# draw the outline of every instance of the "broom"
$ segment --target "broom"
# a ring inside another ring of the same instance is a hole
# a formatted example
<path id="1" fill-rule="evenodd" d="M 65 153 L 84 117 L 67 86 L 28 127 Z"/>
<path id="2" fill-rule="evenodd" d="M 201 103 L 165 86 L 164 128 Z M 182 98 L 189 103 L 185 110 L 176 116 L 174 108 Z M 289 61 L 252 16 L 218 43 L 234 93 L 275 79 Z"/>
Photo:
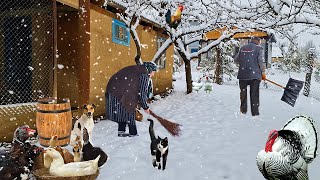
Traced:
<path id="1" fill-rule="evenodd" d="M 182 125 L 172 122 L 157 115 L 155 113 L 150 110 L 150 114 L 159 121 L 162 126 L 173 136 L 179 136 L 181 131 L 180 126 L 182 126 Z"/>

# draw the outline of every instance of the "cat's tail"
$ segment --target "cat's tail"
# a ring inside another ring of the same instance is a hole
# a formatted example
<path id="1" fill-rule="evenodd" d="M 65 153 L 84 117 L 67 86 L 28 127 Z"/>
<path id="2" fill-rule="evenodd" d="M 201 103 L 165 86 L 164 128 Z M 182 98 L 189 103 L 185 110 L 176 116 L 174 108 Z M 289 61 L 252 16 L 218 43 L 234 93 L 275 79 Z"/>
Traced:
<path id="1" fill-rule="evenodd" d="M 156 139 L 153 126 L 154 126 L 154 123 L 152 119 L 148 119 L 146 120 L 150 121 L 149 129 L 149 133 L 151 140 L 152 140 Z"/>

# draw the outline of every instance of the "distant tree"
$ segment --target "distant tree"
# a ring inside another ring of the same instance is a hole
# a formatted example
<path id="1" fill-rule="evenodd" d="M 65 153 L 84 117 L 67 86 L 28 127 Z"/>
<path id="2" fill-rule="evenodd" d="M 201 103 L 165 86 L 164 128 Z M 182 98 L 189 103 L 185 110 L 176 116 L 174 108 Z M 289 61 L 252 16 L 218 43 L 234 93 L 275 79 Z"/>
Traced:
<path id="1" fill-rule="evenodd" d="M 282 66 L 285 66 L 287 71 L 294 72 L 300 72 L 301 70 L 301 64 L 303 57 L 301 52 L 298 48 L 298 47 L 291 43 L 290 44 L 288 48 L 288 51 L 284 53 L 282 64 Z"/>
<path id="2" fill-rule="evenodd" d="M 218 47 L 220 51 L 217 51 L 216 47 L 215 49 L 211 49 L 209 54 L 212 55 L 208 58 L 203 58 L 200 65 L 202 67 L 202 71 L 206 74 L 210 74 L 210 76 L 212 72 L 215 72 L 213 79 L 218 84 L 222 83 L 225 79 L 228 80 L 232 80 L 235 76 L 237 71 L 237 67 L 233 60 L 234 47 L 239 45 L 238 41 L 234 40 L 230 40 L 232 41 L 221 42 Z M 220 52 L 220 55 L 221 61 L 218 61 L 218 56 Z"/>

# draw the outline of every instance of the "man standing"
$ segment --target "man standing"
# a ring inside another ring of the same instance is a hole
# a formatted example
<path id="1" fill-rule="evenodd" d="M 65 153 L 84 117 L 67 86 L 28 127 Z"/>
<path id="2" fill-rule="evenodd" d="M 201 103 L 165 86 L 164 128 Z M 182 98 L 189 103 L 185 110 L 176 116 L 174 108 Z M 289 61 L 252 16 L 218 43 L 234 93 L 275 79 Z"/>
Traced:
<path id="1" fill-rule="evenodd" d="M 107 85 L 105 94 L 106 100 L 106 115 L 107 119 L 114 121 L 118 123 L 118 137 L 126 137 L 128 136 L 133 137 L 138 135 L 136 125 L 135 118 L 136 110 L 138 103 L 139 103 L 146 113 L 150 113 L 149 107 L 147 103 L 148 96 L 150 92 L 151 80 L 150 80 L 154 75 L 157 70 L 157 65 L 153 62 L 144 62 L 143 65 L 135 65 L 126 67 L 122 69 L 113 75 L 110 79 Z M 129 129 L 129 135 L 126 131 L 126 125 Z"/>
<path id="2" fill-rule="evenodd" d="M 261 39 L 258 37 L 253 37 L 248 44 L 241 47 L 238 53 L 234 58 L 235 62 L 239 64 L 239 69 L 237 78 L 239 79 L 240 95 L 240 99 L 241 103 L 240 108 L 240 112 L 245 115 L 247 111 L 247 86 L 250 85 L 250 96 L 251 112 L 252 116 L 259 116 L 259 87 L 261 80 L 266 80 L 265 70 L 265 66 L 263 62 L 264 52 L 263 54 L 263 49 L 260 45 Z"/>

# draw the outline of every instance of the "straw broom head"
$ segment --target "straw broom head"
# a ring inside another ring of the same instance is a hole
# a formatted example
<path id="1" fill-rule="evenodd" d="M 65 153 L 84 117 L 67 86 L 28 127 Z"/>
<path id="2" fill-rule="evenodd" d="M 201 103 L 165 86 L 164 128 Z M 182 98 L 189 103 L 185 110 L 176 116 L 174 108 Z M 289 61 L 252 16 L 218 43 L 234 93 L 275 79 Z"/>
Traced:
<path id="1" fill-rule="evenodd" d="M 150 109 L 150 114 L 157 119 L 164 128 L 173 136 L 179 136 L 181 133 L 180 125 L 181 127 L 182 125 L 172 122 L 159 116 L 155 114 Z"/>

